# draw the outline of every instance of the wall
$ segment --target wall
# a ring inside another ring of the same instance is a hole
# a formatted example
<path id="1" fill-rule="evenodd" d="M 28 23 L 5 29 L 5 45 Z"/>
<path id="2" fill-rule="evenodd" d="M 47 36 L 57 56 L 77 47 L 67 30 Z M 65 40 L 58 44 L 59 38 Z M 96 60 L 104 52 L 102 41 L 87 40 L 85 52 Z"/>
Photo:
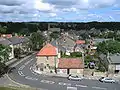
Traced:
<path id="1" fill-rule="evenodd" d="M 38 65 L 42 63 L 44 63 L 44 64 L 46 67 L 48 63 L 50 65 L 48 66 L 54 67 L 55 65 L 55 58 L 56 60 L 56 67 L 58 63 L 58 60 L 56 56 L 48 56 L 50 57 L 42 56 L 37 56 L 39 57 L 35 57 L 37 58 L 37 63 L 36 61 L 37 65 Z"/>
<path id="2" fill-rule="evenodd" d="M 116 68 L 115 65 L 110 64 L 109 66 L 108 64 L 108 72 L 113 74 Z"/>
<path id="3" fill-rule="evenodd" d="M 83 75 L 83 69 L 70 69 L 70 74 L 74 74 Z"/>
<path id="4" fill-rule="evenodd" d="M 11 53 L 9 55 L 9 59 L 13 59 L 14 57 L 14 49 L 13 45 L 10 45 L 11 49 Z"/>

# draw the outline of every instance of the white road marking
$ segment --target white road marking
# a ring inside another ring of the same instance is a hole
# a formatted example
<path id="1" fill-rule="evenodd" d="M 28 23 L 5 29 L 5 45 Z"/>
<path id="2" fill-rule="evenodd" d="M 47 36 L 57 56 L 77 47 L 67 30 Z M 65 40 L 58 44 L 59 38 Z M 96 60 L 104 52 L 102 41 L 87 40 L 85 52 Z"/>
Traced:
<path id="1" fill-rule="evenodd" d="M 27 76 L 24 78 L 31 80 L 39 80 L 37 78 L 29 77 L 31 76 Z"/>
<path id="2" fill-rule="evenodd" d="M 50 84 L 54 84 L 56 82 L 46 80 L 42 80 L 39 82 Z"/>
<path id="3" fill-rule="evenodd" d="M 19 69 L 19 70 L 23 70 L 24 67 L 25 69 L 25 65 L 22 65 Z"/>
<path id="4" fill-rule="evenodd" d="M 30 67 L 30 71 L 35 75 L 37 75 L 37 73 L 32 70 L 32 67 Z"/>
<path id="5" fill-rule="evenodd" d="M 18 71 L 18 74 L 21 76 L 25 76 L 22 71 Z"/>
<path id="6" fill-rule="evenodd" d="M 95 87 L 93 87 L 91 88 L 103 90 L 107 90 L 107 88 Z"/>
<path id="7" fill-rule="evenodd" d="M 77 90 L 77 87 L 67 87 L 67 90 Z"/>
<path id="8" fill-rule="evenodd" d="M 57 84 L 62 85 L 71 86 L 71 84 L 69 83 L 60 82 Z"/>
<path id="9" fill-rule="evenodd" d="M 88 86 L 82 85 L 78 85 L 76 84 L 77 87 L 84 87 L 84 88 Z"/>

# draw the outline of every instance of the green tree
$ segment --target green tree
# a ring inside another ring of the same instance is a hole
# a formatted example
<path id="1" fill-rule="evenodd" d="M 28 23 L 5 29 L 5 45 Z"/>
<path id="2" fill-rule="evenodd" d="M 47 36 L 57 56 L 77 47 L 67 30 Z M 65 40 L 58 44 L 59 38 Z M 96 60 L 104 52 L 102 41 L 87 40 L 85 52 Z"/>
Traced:
<path id="1" fill-rule="evenodd" d="M 5 46 L 1 44 L 0 45 L 0 62 L 4 62 L 3 63 L 9 60 L 9 55 L 11 51 L 11 48 L 9 46 Z"/>
<path id="2" fill-rule="evenodd" d="M 6 72 L 7 68 L 6 64 L 4 63 L 7 62 L 9 59 L 9 55 L 11 51 L 11 48 L 7 46 L 5 46 L 1 44 L 0 45 L 0 75 L 4 74 Z"/>
<path id="3" fill-rule="evenodd" d="M 101 43 L 100 42 L 97 46 L 97 49 L 98 53 L 102 53 L 107 54 L 108 52 L 113 54 L 116 53 L 120 53 L 120 42 L 113 40 L 108 40 L 110 41 L 105 41 Z"/>
<path id="4" fill-rule="evenodd" d="M 55 31 L 50 34 L 50 38 L 56 39 L 59 38 L 60 34 L 60 32 Z"/>
<path id="5" fill-rule="evenodd" d="M 41 33 L 37 33 L 35 32 L 31 34 L 30 39 L 29 46 L 31 49 L 32 50 L 38 50 L 42 47 L 45 40 L 45 39 L 42 35 Z"/>
<path id="6" fill-rule="evenodd" d="M 6 26 L 2 27 L 0 24 L 0 33 L 6 33 L 7 29 L 7 27 Z"/>

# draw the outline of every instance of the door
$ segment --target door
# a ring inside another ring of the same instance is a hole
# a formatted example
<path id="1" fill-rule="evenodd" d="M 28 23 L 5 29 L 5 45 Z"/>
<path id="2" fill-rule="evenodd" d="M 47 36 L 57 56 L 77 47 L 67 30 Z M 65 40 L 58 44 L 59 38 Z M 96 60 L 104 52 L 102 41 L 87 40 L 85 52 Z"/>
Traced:
<path id="1" fill-rule="evenodd" d="M 71 69 L 67 69 L 67 74 L 69 74 L 70 70 Z"/>

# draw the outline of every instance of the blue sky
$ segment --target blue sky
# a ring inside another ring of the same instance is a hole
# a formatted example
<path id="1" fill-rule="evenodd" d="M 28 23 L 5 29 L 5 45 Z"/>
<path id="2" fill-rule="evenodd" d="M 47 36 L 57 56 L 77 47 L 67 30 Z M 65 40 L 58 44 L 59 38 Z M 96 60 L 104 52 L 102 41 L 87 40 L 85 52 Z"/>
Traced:
<path id="1" fill-rule="evenodd" d="M 70 22 L 83 22 L 98 21 L 102 21 L 106 22 L 113 21 L 119 22 L 120 20 L 120 0 L 0 0 L 0 21 L 45 21 Z"/>

